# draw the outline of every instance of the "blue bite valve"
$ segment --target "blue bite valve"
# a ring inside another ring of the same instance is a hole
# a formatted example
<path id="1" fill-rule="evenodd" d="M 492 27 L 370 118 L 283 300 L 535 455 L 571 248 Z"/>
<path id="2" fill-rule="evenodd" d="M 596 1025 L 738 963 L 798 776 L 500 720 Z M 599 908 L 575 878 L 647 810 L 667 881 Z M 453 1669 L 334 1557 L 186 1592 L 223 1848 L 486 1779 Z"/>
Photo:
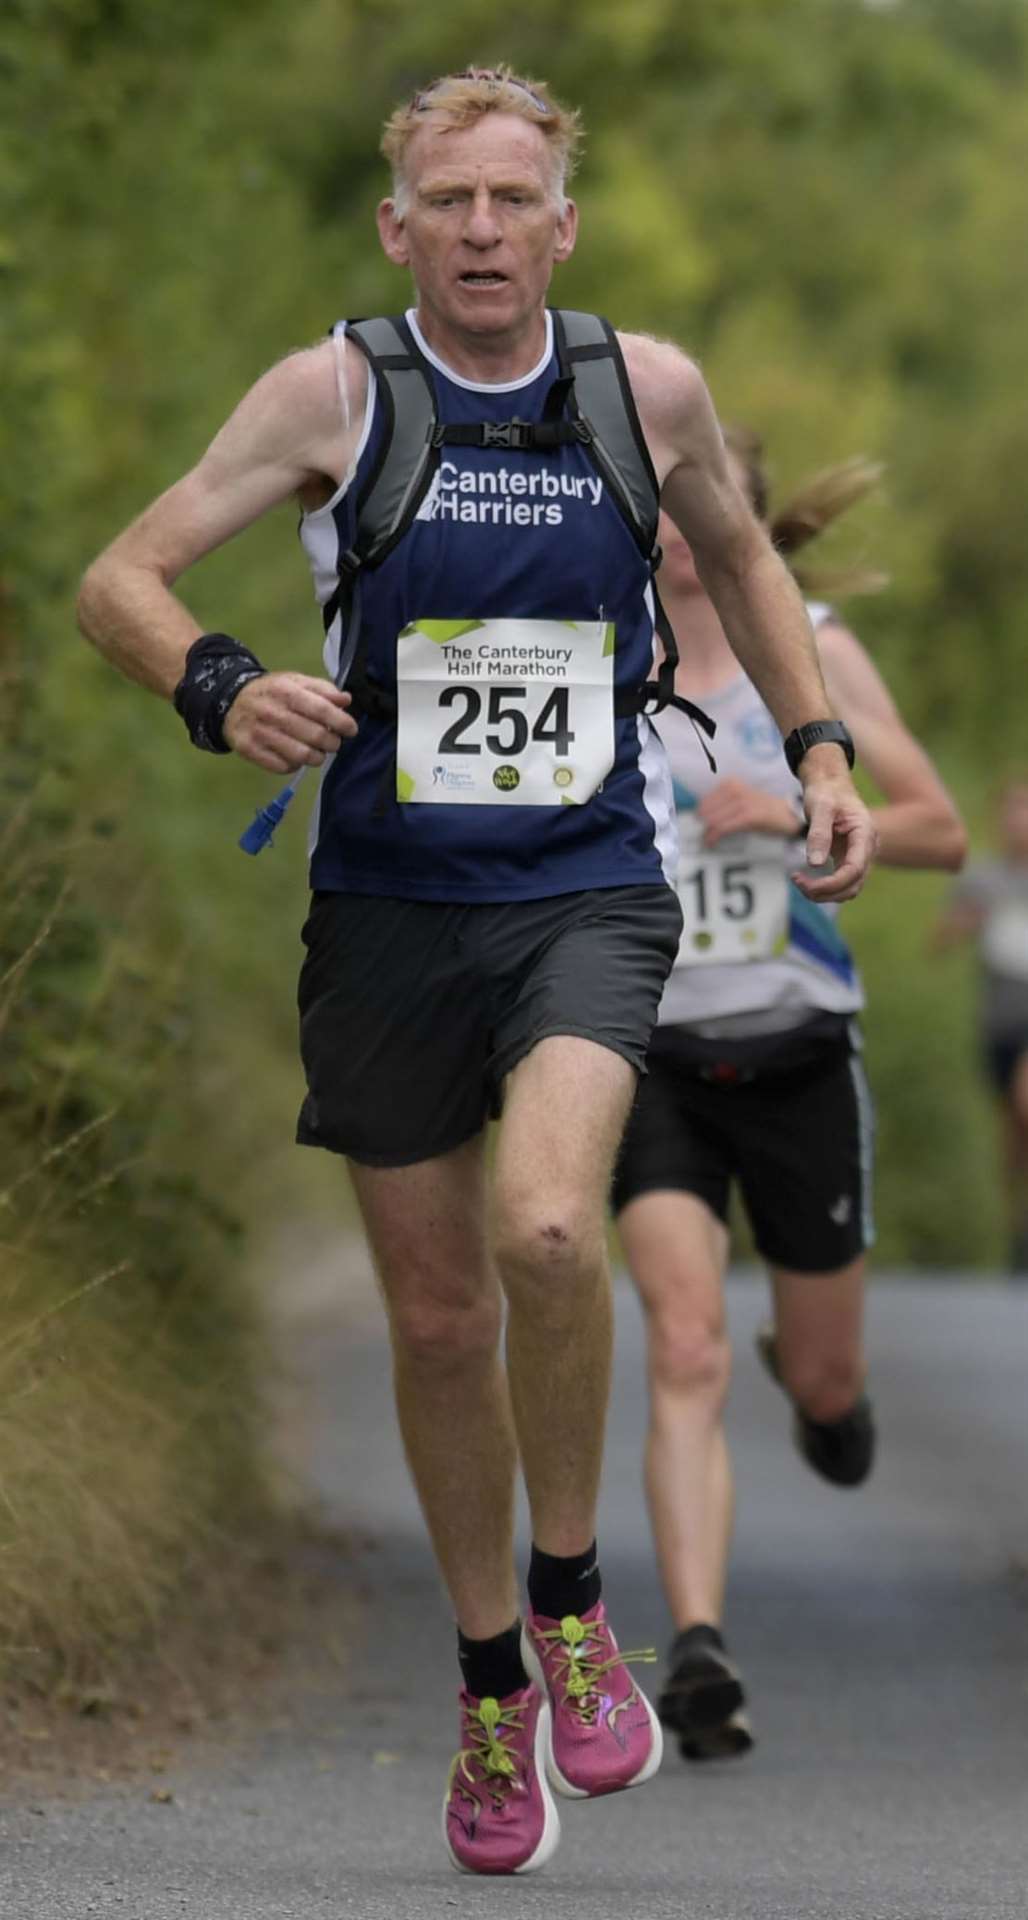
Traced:
<path id="1" fill-rule="evenodd" d="M 295 784 L 288 784 L 265 806 L 258 810 L 253 821 L 240 838 L 238 844 L 241 849 L 251 855 L 255 855 L 272 842 L 274 832 L 283 818 L 295 795 Z"/>

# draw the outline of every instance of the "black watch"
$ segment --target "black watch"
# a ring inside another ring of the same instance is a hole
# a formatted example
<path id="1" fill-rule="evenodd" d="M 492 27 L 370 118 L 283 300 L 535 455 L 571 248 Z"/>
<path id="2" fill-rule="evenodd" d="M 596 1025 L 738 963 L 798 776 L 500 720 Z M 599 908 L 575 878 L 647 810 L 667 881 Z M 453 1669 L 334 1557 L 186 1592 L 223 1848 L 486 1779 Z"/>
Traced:
<path id="1" fill-rule="evenodd" d="M 784 741 L 784 754 L 792 775 L 797 776 L 800 763 L 811 748 L 823 744 L 838 744 L 843 748 L 849 768 L 853 768 L 855 761 L 855 749 L 851 734 L 846 726 L 838 720 L 828 719 L 809 723 L 793 730 Z"/>

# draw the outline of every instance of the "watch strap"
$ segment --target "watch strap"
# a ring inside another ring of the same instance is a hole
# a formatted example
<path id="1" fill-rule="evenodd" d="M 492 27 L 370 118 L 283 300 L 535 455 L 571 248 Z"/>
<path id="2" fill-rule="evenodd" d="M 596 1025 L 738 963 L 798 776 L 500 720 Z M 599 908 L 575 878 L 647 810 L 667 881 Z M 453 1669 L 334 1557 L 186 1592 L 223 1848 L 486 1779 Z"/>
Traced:
<path id="1" fill-rule="evenodd" d="M 808 751 L 815 746 L 825 744 L 836 744 L 842 747 L 851 770 L 854 766 L 855 752 L 853 741 L 848 729 L 840 720 L 826 719 L 808 723 L 793 730 L 784 741 L 784 754 L 791 772 L 796 776 L 800 764 Z"/>

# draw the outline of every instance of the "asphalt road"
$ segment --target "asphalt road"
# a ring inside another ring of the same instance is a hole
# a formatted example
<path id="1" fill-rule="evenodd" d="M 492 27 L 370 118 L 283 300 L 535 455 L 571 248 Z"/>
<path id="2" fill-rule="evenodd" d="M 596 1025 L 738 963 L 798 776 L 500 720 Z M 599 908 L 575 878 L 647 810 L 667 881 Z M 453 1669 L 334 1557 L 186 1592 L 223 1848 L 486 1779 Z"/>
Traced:
<path id="1" fill-rule="evenodd" d="M 728 1634 L 749 1681 L 758 1746 L 746 1760 L 696 1770 L 669 1756 L 657 1781 L 639 1792 L 591 1805 L 564 1803 L 562 1848 L 544 1874 L 508 1881 L 472 1881 L 451 1871 L 439 1842 L 439 1807 L 455 1733 L 453 1636 L 407 1487 L 390 1416 L 387 1357 L 375 1322 L 315 1315 L 302 1338 L 307 1468 L 333 1518 L 356 1528 L 356 1576 L 367 1593 L 363 1634 L 345 1673 L 312 1691 L 294 1720 L 188 1764 L 168 1780 L 174 1803 L 145 1806 L 138 1790 L 110 1789 L 79 1803 L 10 1808 L 0 1822 L 0 1909 L 7 1920 L 83 1920 L 94 1913 L 132 1920 L 318 1920 L 330 1916 L 401 1920 L 454 1913 L 610 1920 L 681 1915 L 711 1920 L 1018 1920 L 1028 1915 L 1028 1291 L 953 1281 L 879 1281 L 873 1297 L 870 1350 L 883 1442 L 880 1466 L 867 1489 L 838 1493 L 815 1480 L 790 1449 L 785 1405 L 758 1369 L 750 1341 L 764 1305 L 759 1285 L 737 1279 L 729 1302 L 740 1355 L 730 1414 L 741 1491 Z M 668 1629 L 655 1585 L 638 1482 L 643 1408 L 640 1327 L 633 1297 L 620 1288 L 617 1373 L 600 1535 L 608 1601 L 624 1641 L 664 1645 Z"/>

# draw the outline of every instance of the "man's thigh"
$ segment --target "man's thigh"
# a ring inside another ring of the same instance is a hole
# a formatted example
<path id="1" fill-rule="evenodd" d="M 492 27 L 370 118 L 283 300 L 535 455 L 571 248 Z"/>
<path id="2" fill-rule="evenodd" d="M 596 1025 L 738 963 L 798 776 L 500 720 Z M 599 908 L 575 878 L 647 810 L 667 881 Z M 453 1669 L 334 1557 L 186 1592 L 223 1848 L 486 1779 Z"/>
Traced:
<path id="1" fill-rule="evenodd" d="M 430 1322 L 441 1312 L 451 1316 L 468 1312 L 495 1294 L 496 1282 L 488 1251 L 484 1138 L 480 1135 L 445 1155 L 405 1166 L 383 1167 L 350 1162 L 350 1172 L 383 1295 L 392 1315 L 406 1325 Z"/>
<path id="2" fill-rule="evenodd" d="M 496 1169 L 500 1205 L 518 1193 L 560 1192 L 565 1199 L 580 1194 L 593 1212 L 604 1209 L 613 1163 L 646 1054 L 666 977 L 677 951 L 681 922 L 677 899 L 667 886 L 599 890 L 537 905 L 552 910 L 550 928 L 537 927 L 536 951 L 515 981 L 497 1023 L 491 1071 L 503 1084 L 503 1117 Z"/>
<path id="3" fill-rule="evenodd" d="M 535 1209 L 556 1210 L 574 1239 L 603 1230 L 612 1166 L 634 1093 L 637 1075 L 625 1059 L 593 1041 L 558 1035 L 543 1039 L 516 1067 L 508 1080 L 494 1168 L 496 1216 L 501 1224 Z"/>

